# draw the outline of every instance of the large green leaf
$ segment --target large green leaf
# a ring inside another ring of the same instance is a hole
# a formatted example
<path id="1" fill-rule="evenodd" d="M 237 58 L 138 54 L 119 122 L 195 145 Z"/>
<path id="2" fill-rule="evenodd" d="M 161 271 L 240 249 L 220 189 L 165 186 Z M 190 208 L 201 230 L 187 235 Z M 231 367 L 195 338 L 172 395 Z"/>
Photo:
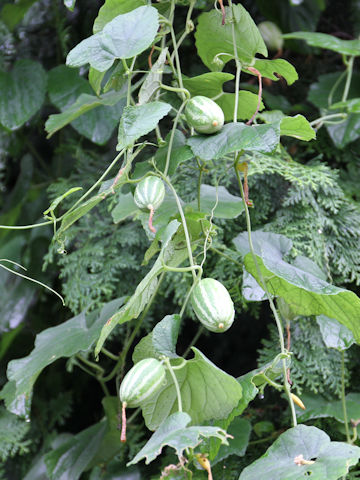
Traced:
<path id="1" fill-rule="evenodd" d="M 315 130 L 311 127 L 310 123 L 301 115 L 299 114 L 293 117 L 286 116 L 281 120 L 280 127 L 280 135 L 290 136 L 301 140 L 308 141 L 316 138 L 316 134 Z"/>
<path id="2" fill-rule="evenodd" d="M 174 246 L 171 242 L 171 239 L 177 230 L 180 224 L 177 220 L 173 220 L 161 234 L 162 247 L 157 259 L 152 268 L 138 285 L 133 295 L 121 309 L 108 319 L 103 327 L 95 349 L 95 356 L 97 357 L 106 339 L 117 325 L 131 320 L 138 317 L 147 304 L 151 296 L 154 292 L 158 284 L 158 276 L 163 269 L 163 262 L 170 265 L 176 266 L 182 262 L 186 257 L 187 253 L 185 248 L 174 251 Z"/>
<path id="3" fill-rule="evenodd" d="M 7 372 L 8 382 L 0 393 L 0 398 L 4 399 L 7 407 L 11 412 L 29 418 L 30 410 L 31 393 L 35 382 L 42 370 L 60 358 L 69 357 L 81 351 L 88 351 L 98 337 L 104 322 L 109 316 L 117 310 L 123 301 L 123 299 L 117 299 L 104 306 L 100 313 L 93 313 L 87 317 L 82 313 L 58 326 L 46 329 L 36 336 L 35 347 L 27 357 L 10 361 L 8 365 Z"/>
<path id="4" fill-rule="evenodd" d="M 92 95 L 92 90 L 89 84 L 84 78 L 80 77 L 77 71 L 64 66 L 59 66 L 50 71 L 49 76 L 49 94 L 51 102 L 63 113 L 51 115 L 47 121 L 45 127 L 49 138 L 56 132 L 65 126 L 70 123 L 77 131 L 95 143 L 102 145 L 107 142 L 112 135 L 114 128 L 118 125 L 121 114 L 126 102 L 126 93 L 122 90 L 109 92 L 100 96 L 96 96 Z"/>
<path id="5" fill-rule="evenodd" d="M 93 29 L 93 34 L 100 32 L 105 26 L 109 22 L 119 15 L 127 13 L 139 7 L 147 4 L 147 0 L 106 0 L 100 9 L 96 18 L 94 22 Z"/>
<path id="6" fill-rule="evenodd" d="M 175 364 L 183 363 L 182 367 L 174 370 L 179 386 L 181 394 L 183 411 L 189 414 L 193 424 L 201 424 L 206 421 L 226 418 L 238 404 L 242 394 L 241 385 L 231 376 L 221 370 L 206 358 L 200 351 L 193 347 L 195 357 L 190 360 L 171 360 Z M 155 430 L 170 415 L 178 410 L 176 390 L 171 375 L 167 372 L 166 377 L 167 383 L 155 395 L 141 405 L 146 425 L 151 430 Z"/>
<path id="7" fill-rule="evenodd" d="M 249 420 L 242 418 L 235 418 L 235 419 L 227 430 L 228 434 L 234 438 L 228 438 L 228 445 L 221 445 L 219 450 L 214 461 L 212 461 L 212 465 L 226 458 L 231 455 L 244 456 L 249 442 L 251 430 L 251 424 Z"/>
<path id="8" fill-rule="evenodd" d="M 284 78 L 289 85 L 293 84 L 298 78 L 296 70 L 290 63 L 283 59 L 267 60 L 261 59 L 257 59 L 252 67 L 256 68 L 260 72 L 263 77 L 268 78 L 274 81 L 278 81 L 280 76 Z M 255 74 L 247 69 L 247 73 L 254 75 Z M 274 75 L 277 74 L 278 76 Z"/>
<path id="9" fill-rule="evenodd" d="M 354 335 L 348 328 L 337 321 L 324 315 L 317 316 L 317 322 L 319 326 L 322 337 L 325 344 L 328 348 L 334 348 L 340 351 L 350 348 L 355 342 Z"/>
<path id="10" fill-rule="evenodd" d="M 218 427 L 206 426 L 187 426 L 191 421 L 191 417 L 187 414 L 183 412 L 178 412 L 173 414 L 164 421 L 156 432 L 152 436 L 146 444 L 128 465 L 135 464 L 145 457 L 147 465 L 161 454 L 162 450 L 165 446 L 169 446 L 175 449 L 176 454 L 179 458 L 183 456 L 183 453 L 186 448 L 191 448 L 193 449 L 201 443 L 203 438 L 215 437 L 220 439 L 223 444 L 227 444 L 227 435 L 225 431 Z"/>
<path id="11" fill-rule="evenodd" d="M 156 101 L 142 105 L 130 106 L 125 107 L 119 126 L 118 141 L 117 150 L 120 150 L 126 147 L 133 145 L 137 139 L 153 130 L 164 116 L 168 114 L 171 108 L 171 104 L 157 101 Z"/>
<path id="12" fill-rule="evenodd" d="M 267 57 L 268 52 L 260 33 L 251 17 L 242 5 L 233 5 L 232 9 L 225 7 L 226 17 L 225 25 L 222 25 L 221 11 L 214 9 L 199 16 L 199 22 L 195 36 L 198 53 L 204 64 L 212 71 L 221 71 L 226 63 L 234 57 L 233 34 L 233 27 L 234 31 L 237 53 L 241 63 L 247 64 L 251 64 L 257 52 Z M 221 61 L 217 63 L 215 56 L 220 54 L 217 58 Z"/>
<path id="13" fill-rule="evenodd" d="M 67 65 L 74 67 L 79 67 L 88 63 L 94 68 L 100 72 L 108 70 L 112 65 L 116 59 L 124 59 L 131 58 L 147 49 L 152 43 L 155 38 L 159 26 L 158 17 L 158 12 L 154 7 L 148 6 L 140 6 L 140 7 L 125 14 L 119 15 L 104 26 L 103 30 L 82 41 L 73 49 L 69 53 L 66 61 Z"/>
<path id="14" fill-rule="evenodd" d="M 1 19 L 6 25 L 10 30 L 13 30 L 17 24 L 21 22 L 27 12 L 30 8 L 37 0 L 20 0 L 13 4 L 8 3 L 3 6 L 1 13 Z"/>
<path id="15" fill-rule="evenodd" d="M 136 363 L 143 359 L 151 357 L 159 359 L 164 355 L 169 358 L 179 358 L 176 352 L 176 345 L 179 332 L 180 322 L 180 316 L 176 314 L 165 316 L 161 321 L 157 323 L 152 331 L 146 336 L 142 338 L 135 348 L 133 354 L 133 362 Z"/>
<path id="16" fill-rule="evenodd" d="M 95 455 L 102 442 L 106 429 L 106 422 L 100 422 L 84 430 L 66 442 L 56 449 L 45 455 L 45 462 L 48 474 L 52 480 L 65 480 L 67 479 L 78 480 L 83 472 L 87 467 Z"/>
<path id="17" fill-rule="evenodd" d="M 303 393 L 301 398 L 307 410 L 301 410 L 297 408 L 297 417 L 300 422 L 305 422 L 311 419 L 324 418 L 329 417 L 334 418 L 339 422 L 344 423 L 343 405 L 341 400 L 330 400 L 318 395 L 311 393 Z M 360 393 L 349 393 L 346 397 L 346 406 L 348 419 L 360 420 Z"/>
<path id="18" fill-rule="evenodd" d="M 302 315 L 318 315 L 323 314 L 340 322 L 352 331 L 357 342 L 360 343 L 360 300 L 354 292 L 331 285 L 319 277 L 282 259 L 292 249 L 292 242 L 284 236 L 268 232 L 257 231 L 252 234 L 253 242 L 258 265 L 270 293 L 283 298 L 295 314 Z M 244 258 L 245 269 L 261 284 L 255 262 L 249 248 L 247 233 L 241 233 L 233 241 L 237 249 Z"/>
<path id="19" fill-rule="evenodd" d="M 225 218 L 229 219 L 238 217 L 243 212 L 244 208 L 243 203 L 241 198 L 230 194 L 226 188 L 222 186 L 216 187 L 209 185 L 202 184 L 200 188 L 200 211 L 210 214 L 213 210 L 214 217 L 219 218 Z M 196 200 L 189 204 L 194 208 L 197 208 L 198 204 Z M 216 208 L 214 208 L 216 204 Z"/>
<path id="20" fill-rule="evenodd" d="M 284 39 L 298 39 L 306 41 L 311 46 L 317 47 L 334 51 L 344 55 L 360 56 L 360 40 L 344 40 L 331 35 L 315 32 L 294 32 L 283 35 Z"/>
<path id="21" fill-rule="evenodd" d="M 333 86 L 339 79 L 340 73 L 330 73 L 325 75 L 321 75 L 316 83 L 312 84 L 309 91 L 308 100 L 318 107 L 322 115 L 332 114 L 337 113 L 332 108 L 333 104 L 341 101 L 342 95 L 345 85 L 345 79 L 341 80 L 337 88 L 333 93 L 332 100 L 332 105 L 329 104 L 329 96 Z M 326 128 L 331 138 L 336 146 L 341 149 L 350 143 L 356 140 L 360 135 L 360 113 L 350 113 L 345 120 L 336 124 L 326 124 Z M 360 75 L 357 73 L 353 73 L 349 91 L 349 98 L 355 97 L 360 97 Z M 344 112 L 344 108 L 340 108 L 338 112 Z"/>
<path id="22" fill-rule="evenodd" d="M 252 151 L 262 153 L 270 153 L 275 150 L 279 142 L 280 133 L 280 129 L 279 125 L 270 125 L 248 126 L 242 123 L 229 123 L 223 127 L 221 131 L 213 135 L 197 135 L 189 138 L 187 143 L 191 148 L 195 156 L 199 157 L 206 161 L 220 158 L 227 154 L 240 150 Z"/>
<path id="23" fill-rule="evenodd" d="M 356 464 L 360 456 L 360 448 L 342 442 L 332 442 L 326 433 L 312 426 L 299 425 L 288 430 L 277 439 L 264 455 L 243 470 L 238 480 L 257 480 L 261 478 L 268 480 L 302 480 L 309 477 L 313 480 L 337 480 L 349 471 L 349 467 Z M 302 459 L 309 462 L 315 462 L 310 464 L 299 464 Z"/>
<path id="24" fill-rule="evenodd" d="M 179 130 L 175 130 L 173 140 L 170 158 L 168 173 L 170 176 L 174 174 L 178 165 L 185 161 L 190 160 L 193 156 L 192 152 L 189 146 L 186 145 L 186 139 L 183 133 Z M 167 154 L 168 152 L 170 136 L 170 132 L 165 138 L 166 144 L 157 149 L 155 156 L 155 161 L 158 169 L 163 171 L 165 167 Z"/>
<path id="25" fill-rule="evenodd" d="M 168 48 L 164 48 L 161 52 L 158 58 L 147 75 L 144 82 L 141 87 L 138 96 L 138 103 L 141 105 L 146 103 L 150 101 L 155 92 L 160 88 L 164 66 L 167 58 Z"/>
<path id="26" fill-rule="evenodd" d="M 244 90 L 240 90 L 238 96 L 238 103 L 237 120 L 247 120 L 251 118 L 255 112 L 257 108 L 258 102 L 258 95 L 251 92 Z M 235 93 L 224 93 L 216 99 L 216 103 L 220 106 L 224 113 L 225 121 L 232 121 L 234 117 L 235 99 Z M 263 103 L 261 100 L 259 108 L 259 111 L 261 111 L 265 108 Z"/>
<path id="27" fill-rule="evenodd" d="M 189 90 L 191 96 L 198 96 L 196 95 L 205 96 L 211 98 L 215 97 L 223 93 L 223 84 L 234 79 L 234 75 L 229 73 L 219 72 L 209 72 L 193 77 L 189 77 L 183 76 L 183 84 L 185 88 Z"/>
<path id="28" fill-rule="evenodd" d="M 29 60 L 18 60 L 15 64 L 11 72 L 0 71 L 0 90 L 2 93 L 0 97 L 0 123 L 9 130 L 15 130 L 21 127 L 26 122 L 39 110 L 43 103 L 45 96 L 47 77 L 45 72 L 40 63 Z"/>

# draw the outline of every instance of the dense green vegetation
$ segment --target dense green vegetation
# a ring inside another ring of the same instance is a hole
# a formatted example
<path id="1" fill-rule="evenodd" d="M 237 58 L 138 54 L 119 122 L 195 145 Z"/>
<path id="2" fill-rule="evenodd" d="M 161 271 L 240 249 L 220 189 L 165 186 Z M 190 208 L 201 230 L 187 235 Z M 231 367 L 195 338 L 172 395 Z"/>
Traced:
<path id="1" fill-rule="evenodd" d="M 87 2 L 83 0 L 5 0 L 0 3 L 0 307 L 0 479 L 163 479 L 177 478 L 238 480 L 304 478 L 335 480 L 360 478 L 360 386 L 359 373 L 360 311 L 360 95 L 358 61 L 360 54 L 360 7 L 357 1 L 315 0 L 243 0 L 113 0 Z"/>

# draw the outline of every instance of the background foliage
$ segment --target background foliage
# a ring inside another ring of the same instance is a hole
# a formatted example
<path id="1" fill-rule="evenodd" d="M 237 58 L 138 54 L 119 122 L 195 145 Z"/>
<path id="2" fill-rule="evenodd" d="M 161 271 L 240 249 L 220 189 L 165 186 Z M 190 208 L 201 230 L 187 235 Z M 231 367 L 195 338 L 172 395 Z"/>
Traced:
<path id="1" fill-rule="evenodd" d="M 113 158 L 117 140 L 115 128 L 125 104 L 121 97 L 124 84 L 120 65 L 110 78 L 117 97 L 80 117 L 50 137 L 44 129 L 49 116 L 66 110 L 81 94 L 95 96 L 87 78 L 87 68 L 71 69 L 65 66 L 66 56 L 75 45 L 92 34 L 93 24 L 103 1 L 76 2 L 55 0 L 21 0 L 16 3 L 4 0 L 0 4 L 0 202 L 0 225 L 23 225 L 41 222 L 43 211 L 52 201 L 75 186 L 84 188 L 64 198 L 58 210 L 63 214 L 99 177 Z M 0 230 L 0 256 L 26 266 L 28 275 L 58 290 L 64 297 L 66 308 L 49 291 L 0 269 L 0 345 L 0 386 L 6 385 L 6 366 L 10 360 L 25 357 L 32 351 L 36 335 L 50 327 L 59 327 L 71 318 L 84 316 L 80 336 L 98 333 L 104 306 L 115 312 L 114 300 L 119 306 L 152 267 L 145 228 L 146 216 L 115 218 L 114 209 L 122 196 L 134 191 L 128 185 L 118 194 L 111 196 L 67 229 L 65 243 L 52 242 L 53 230 L 48 226 L 31 230 Z M 317 142 L 302 142 L 288 136 L 270 162 L 257 153 L 249 173 L 249 191 L 255 206 L 251 211 L 253 230 L 281 233 L 293 241 L 289 259 L 303 254 L 317 263 L 325 280 L 360 294 L 360 198 L 359 194 L 360 138 L 360 112 L 355 110 L 345 122 L 323 126 L 317 130 Z M 30 423 L 0 407 L 0 477 L 6 479 L 64 478 L 55 469 L 59 446 L 81 458 L 89 434 L 95 441 L 86 451 L 91 461 L 81 479 L 117 478 L 148 438 L 142 419 L 137 415 L 129 429 L 127 446 L 118 448 L 117 382 L 108 383 L 112 400 L 102 402 L 103 392 L 99 383 L 86 373 L 91 350 L 71 348 L 71 335 L 68 354 L 43 371 L 35 384 Z M 231 219 L 219 216 L 214 219 L 217 231 L 207 255 L 204 276 L 216 278 L 228 288 L 238 312 L 233 329 L 219 340 L 204 332 L 195 345 L 214 363 L 236 378 L 271 361 L 278 353 L 278 339 L 266 302 L 251 302 L 243 297 L 243 267 L 231 240 L 246 229 L 244 215 Z M 340 54 L 290 38 L 285 43 L 282 56 L 295 66 L 300 79 L 291 86 L 284 81 L 265 81 L 263 101 L 268 110 L 280 110 L 287 114 L 303 114 L 311 121 L 327 113 L 327 97 L 344 68 Z M 241 1 L 256 23 L 272 20 L 283 32 L 320 31 L 348 41 L 360 33 L 360 7 L 357 1 L 318 0 L 290 1 Z M 329 346 L 315 318 L 294 318 L 291 329 L 292 377 L 298 395 L 322 394 L 325 403 L 337 400 L 341 390 L 341 352 Z M 237 479 L 240 471 L 261 455 L 286 426 L 285 401 L 269 388 L 247 408 L 248 435 L 237 454 L 222 458 L 213 469 L 214 478 Z M 137 339 L 148 333 L 157 321 L 180 307 L 191 282 L 191 275 L 169 274 L 162 281 L 157 298 L 137 333 Z M 185 203 L 196 202 L 197 182 L 193 163 L 182 161 L 171 180 Z M 210 163 L 202 175 L 202 184 L 221 184 L 233 195 L 239 195 L 236 177 L 226 174 L 226 161 L 219 161 L 214 169 Z M 190 78 L 207 72 L 196 56 L 194 36 L 190 33 L 181 49 L 183 73 Z M 345 352 L 346 386 L 351 392 L 360 392 L 358 347 L 354 345 Z M 159 478 L 162 468 L 177 461 L 170 452 L 149 467 L 140 463 L 127 478 Z M 330 415 L 326 419 L 314 414 L 315 425 L 326 430 L 333 440 L 344 440 L 344 426 Z M 177 344 L 182 355 L 198 330 L 190 307 Z M 106 348 L 119 353 L 133 330 L 126 322 L 111 335 Z M 176 2 L 175 32 L 182 32 L 189 2 Z M 256 93 L 255 76 L 244 74 L 241 85 L 247 92 Z M 229 96 L 234 84 L 234 69 L 230 63 L 225 70 L 231 80 L 219 89 Z M 355 62 L 350 98 L 360 97 L 357 67 Z M 213 8 L 213 2 L 197 0 L 194 17 Z M 140 153 L 135 168 L 141 177 L 144 157 Z M 163 98 L 174 104 L 180 100 L 170 91 Z M 110 360 L 104 357 L 100 368 L 110 369 Z M 341 81 L 333 101 L 341 101 Z M 147 68 L 146 54 L 142 54 L 139 63 Z M 70 471 L 67 478 L 78 478 L 78 472 Z M 194 478 L 207 478 L 204 472 L 198 471 Z M 347 478 L 356 478 L 356 468 Z M 130 350 L 126 370 L 131 367 Z M 47 122 L 47 132 L 54 133 Z"/>

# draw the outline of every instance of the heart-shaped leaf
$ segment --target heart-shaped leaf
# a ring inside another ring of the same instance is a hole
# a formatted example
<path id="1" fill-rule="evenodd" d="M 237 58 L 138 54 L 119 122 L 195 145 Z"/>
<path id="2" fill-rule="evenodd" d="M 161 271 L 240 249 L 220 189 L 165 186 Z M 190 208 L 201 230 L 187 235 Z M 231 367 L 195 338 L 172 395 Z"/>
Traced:
<path id="1" fill-rule="evenodd" d="M 126 93 L 122 90 L 118 91 L 111 91 L 101 96 L 92 95 L 92 90 L 89 84 L 84 78 L 80 77 L 77 71 L 64 66 L 59 66 L 50 71 L 49 76 L 49 94 L 51 102 L 63 113 L 51 115 L 45 125 L 49 137 L 69 123 L 80 133 L 95 143 L 102 145 L 107 142 L 112 135 L 115 128 L 118 124 L 126 101 L 125 97 Z"/>
<path id="2" fill-rule="evenodd" d="M 270 293 L 283 298 L 290 307 L 293 312 L 299 315 L 318 315 L 323 314 L 329 317 L 334 318 L 351 330 L 357 342 L 360 343 L 360 300 L 354 292 L 331 285 L 319 277 L 285 261 L 283 257 L 292 249 L 292 242 L 284 236 L 268 232 L 257 231 L 252 234 L 254 247 L 258 265 Z M 257 268 L 249 247 L 247 232 L 238 235 L 233 241 L 237 249 L 244 257 L 245 268 L 261 284 Z"/>
<path id="3" fill-rule="evenodd" d="M 11 72 L 0 72 L 0 91 L 4 93 L 0 97 L 0 123 L 9 130 L 15 130 L 21 127 L 26 122 L 39 110 L 43 103 L 45 96 L 47 77 L 45 72 L 40 63 L 29 60 L 18 60 L 15 64 Z"/>
<path id="4" fill-rule="evenodd" d="M 342 401 L 337 399 L 333 400 L 326 399 L 320 395 L 309 393 L 304 393 L 300 396 L 307 410 L 302 410 L 296 407 L 297 411 L 297 417 L 300 422 L 305 422 L 312 419 L 331 417 L 344 424 L 344 414 Z M 349 393 L 345 398 L 348 419 L 360 420 L 360 393 Z"/>
<path id="5" fill-rule="evenodd" d="M 134 10 L 116 17 L 104 26 L 103 30 L 80 42 L 75 48 L 71 50 L 67 57 L 66 64 L 73 67 L 79 67 L 88 63 L 94 68 L 101 72 L 108 70 L 112 65 L 116 59 L 124 59 L 131 58 L 139 54 L 149 47 L 155 38 L 159 26 L 158 17 L 158 12 L 154 7 L 148 6 L 141 6 Z"/>
<path id="6" fill-rule="evenodd" d="M 248 126 L 242 123 L 229 123 L 223 127 L 221 131 L 213 135 L 197 135 L 189 138 L 187 143 L 191 148 L 195 156 L 199 157 L 206 161 L 220 158 L 227 154 L 240 150 L 244 150 L 262 153 L 270 153 L 278 146 L 280 134 L 280 129 L 279 125 L 270 125 Z"/>
<path id="7" fill-rule="evenodd" d="M 87 319 L 84 312 L 57 326 L 44 330 L 36 336 L 35 347 L 27 357 L 10 361 L 8 365 L 7 374 L 9 380 L 0 393 L 0 398 L 4 399 L 8 410 L 18 415 L 28 418 L 30 413 L 31 395 L 34 383 L 42 370 L 60 358 L 69 357 L 81 351 L 87 351 L 97 339 L 104 322 L 110 315 L 116 311 L 123 302 L 123 297 L 106 304 L 100 312 L 90 314 Z"/>
<path id="8" fill-rule="evenodd" d="M 230 194 L 226 188 L 222 186 L 217 187 L 209 185 L 202 184 L 200 188 L 200 211 L 205 212 L 209 214 L 213 211 L 213 216 L 217 218 L 225 218 L 229 219 L 238 217 L 244 210 L 242 199 L 234 195 Z M 194 208 L 198 207 L 197 200 L 189 204 Z"/>
<path id="9" fill-rule="evenodd" d="M 222 16 L 220 11 L 214 9 L 200 15 L 197 30 L 195 36 L 198 53 L 204 64 L 212 71 L 221 71 L 226 63 L 234 57 L 233 34 L 233 28 L 234 31 L 237 53 L 241 63 L 247 64 L 251 64 L 257 52 L 267 57 L 267 49 L 259 31 L 251 17 L 242 5 L 233 5 L 232 8 L 225 7 L 225 24 L 222 26 Z"/>
<path id="10" fill-rule="evenodd" d="M 238 480 L 257 480 L 262 477 L 271 480 L 302 480 L 309 477 L 313 480 L 336 480 L 349 472 L 349 467 L 356 464 L 360 456 L 360 448 L 342 442 L 332 442 L 326 433 L 312 426 L 298 425 L 282 434 L 267 451 L 264 455 L 243 470 Z"/>
<path id="11" fill-rule="evenodd" d="M 215 437 L 221 440 L 221 443 L 228 444 L 227 439 L 227 435 L 225 431 L 218 427 L 206 426 L 196 426 L 186 427 L 191 421 L 191 417 L 187 414 L 183 412 L 177 412 L 168 417 L 160 426 L 156 432 L 152 436 L 146 444 L 128 465 L 135 464 L 145 457 L 147 465 L 161 454 L 162 450 L 166 445 L 175 449 L 176 455 L 180 458 L 186 448 L 194 448 L 200 444 L 203 438 Z"/>
<path id="12" fill-rule="evenodd" d="M 242 394 L 242 389 L 236 379 L 221 370 L 206 358 L 200 351 L 193 347 L 192 349 L 195 355 L 193 359 L 186 361 L 182 359 L 172 361 L 176 364 L 183 363 L 182 367 L 174 370 L 179 386 L 181 394 L 183 411 L 189 414 L 194 424 L 200 424 L 206 421 L 226 418 L 238 404 Z M 141 405 L 147 427 L 151 430 L 155 430 L 167 417 L 178 410 L 176 389 L 171 375 L 168 371 L 166 376 L 167 382 L 155 395 Z"/>
<path id="13" fill-rule="evenodd" d="M 142 105 L 130 106 L 125 107 L 119 126 L 118 141 L 117 150 L 120 150 L 126 147 L 133 145 L 137 139 L 153 130 L 164 116 L 168 114 L 171 108 L 171 104 L 157 101 L 156 101 Z"/>

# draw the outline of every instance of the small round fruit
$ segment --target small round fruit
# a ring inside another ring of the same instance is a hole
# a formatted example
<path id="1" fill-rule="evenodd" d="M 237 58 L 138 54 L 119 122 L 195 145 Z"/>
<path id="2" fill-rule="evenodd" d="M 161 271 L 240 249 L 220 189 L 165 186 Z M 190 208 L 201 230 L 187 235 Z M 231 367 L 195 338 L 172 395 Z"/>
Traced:
<path id="1" fill-rule="evenodd" d="M 224 114 L 222 110 L 214 101 L 207 97 L 201 96 L 194 96 L 186 105 L 185 112 L 185 116 L 189 126 L 193 127 L 198 133 L 207 134 L 211 134 L 221 130 L 224 124 Z"/>
<path id="2" fill-rule="evenodd" d="M 210 331 L 218 333 L 228 330 L 231 326 L 234 320 L 235 311 L 232 300 L 226 288 L 217 280 L 210 278 L 204 278 L 194 288 L 191 299 L 192 306 L 200 322 Z"/>
<path id="3" fill-rule="evenodd" d="M 121 384 L 119 393 L 121 401 L 130 407 L 136 407 L 149 398 L 160 389 L 164 381 L 166 373 L 163 365 L 157 360 L 153 358 L 148 358 L 140 361 L 133 366 L 124 378 Z"/>
<path id="4" fill-rule="evenodd" d="M 160 206 L 164 199 L 165 195 L 165 188 L 162 180 L 155 176 L 148 176 L 139 182 L 135 190 L 134 197 L 134 201 L 137 206 L 141 209 L 148 210 L 156 210 Z"/>

